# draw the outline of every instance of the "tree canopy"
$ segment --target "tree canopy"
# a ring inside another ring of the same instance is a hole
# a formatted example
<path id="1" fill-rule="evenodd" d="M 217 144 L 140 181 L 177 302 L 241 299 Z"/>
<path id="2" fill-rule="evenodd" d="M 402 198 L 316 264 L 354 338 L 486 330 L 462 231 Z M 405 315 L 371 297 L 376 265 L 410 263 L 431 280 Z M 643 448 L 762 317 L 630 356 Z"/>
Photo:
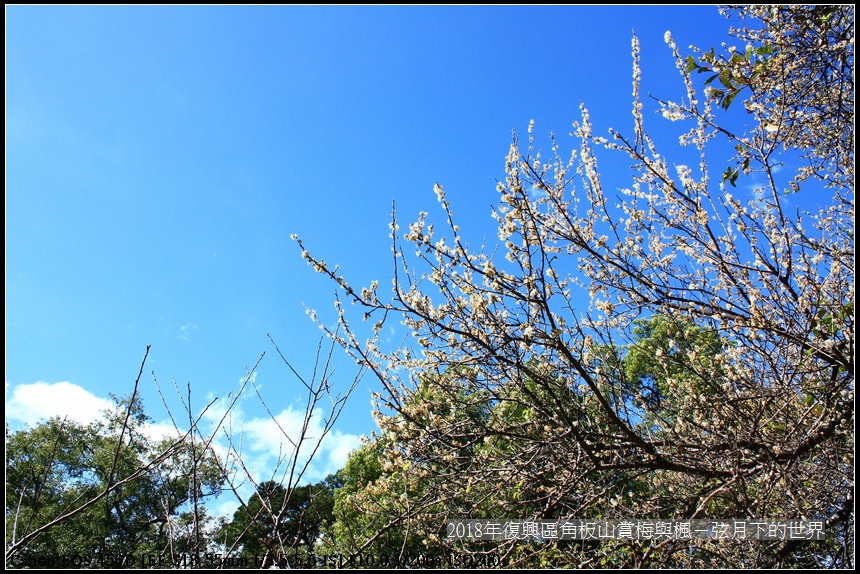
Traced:
<path id="1" fill-rule="evenodd" d="M 169 556 L 173 554 L 205 551 L 198 534 L 208 518 L 201 501 L 219 493 L 225 480 L 212 454 L 186 443 L 154 442 L 141 433 L 148 420 L 140 400 L 116 399 L 116 407 L 100 422 L 82 425 L 73 421 L 52 418 L 32 429 L 13 433 L 6 443 L 6 518 L 7 552 L 31 534 L 39 534 L 32 541 L 13 551 L 12 564 L 26 564 L 30 558 L 88 557 L 87 561 L 52 565 L 72 567 L 112 567 L 117 559 L 130 553 Z"/>
<path id="2" fill-rule="evenodd" d="M 337 325 L 323 327 L 360 365 L 347 392 L 333 393 L 331 349 L 307 381 L 281 356 L 309 394 L 298 436 L 277 428 L 294 448 L 279 459 L 272 480 L 256 481 L 225 421 L 245 387 L 255 388 L 252 369 L 209 438 L 202 437 L 187 397 L 189 429 L 175 440 L 153 441 L 144 433 L 149 420 L 135 391 L 96 423 L 85 425 L 56 418 L 6 437 L 6 565 L 110 567 L 126 552 L 171 557 L 204 553 L 262 559 L 262 567 L 279 566 L 284 555 L 298 563 L 319 554 L 385 556 L 389 566 L 414 555 L 491 556 L 502 566 L 651 567 L 690 568 L 853 567 L 854 503 L 854 116 L 854 8 L 850 6 L 744 6 L 722 8 L 740 24 L 730 31 L 743 45 L 681 52 L 667 31 L 666 40 L 684 89 L 678 101 L 643 98 L 638 39 L 632 40 L 633 86 L 632 128 L 600 136 L 582 104 L 569 155 L 554 134 L 542 152 L 531 123 L 525 138 L 513 135 L 492 213 L 498 240 L 475 248 L 463 238 L 442 184 L 432 187 L 441 206 L 441 225 L 423 211 L 403 234 L 392 212 L 393 286 L 391 298 L 380 294 L 377 281 L 364 288 L 354 285 L 297 241 L 303 258 L 337 285 Z M 760 519 L 775 518 L 821 521 L 825 540 L 687 540 L 683 539 L 552 541 L 509 539 L 467 541 L 446 537 L 446 521 L 497 519 Z M 374 395 L 378 432 L 351 454 L 344 469 L 317 484 L 304 484 L 310 463 L 364 372 L 373 373 L 382 389 Z M 676 150 L 657 143 L 646 116 L 646 106 L 685 127 Z M 626 186 L 615 192 L 597 164 L 603 154 L 620 154 L 632 165 Z M 241 500 L 231 519 L 211 517 L 205 502 L 228 488 Z M 388 346 L 381 334 L 393 323 L 410 331 L 413 343 Z M 307 436 L 324 397 L 330 405 L 320 437 Z M 342 304 L 349 301 L 372 326 L 364 330 Z M 219 431 L 226 436 L 226 454 L 216 455 L 211 443 Z M 66 564 L 39 563 L 44 556 L 80 558 Z M 255 485 L 253 496 L 241 501 L 242 481 Z"/>
<path id="3" fill-rule="evenodd" d="M 302 377 L 274 345 L 277 352 L 308 394 L 300 429 L 285 429 L 271 411 L 253 380 L 258 360 L 236 393 L 222 403 L 221 419 L 203 434 L 199 426 L 202 415 L 194 415 L 190 383 L 186 397 L 179 396 L 187 417 L 188 430 L 180 430 L 176 417 L 167 409 L 175 430 L 174 438 L 157 440 L 148 437 L 154 430 L 137 391 L 149 350 L 148 346 L 130 398 L 116 400 L 116 407 L 105 412 L 103 420 L 85 425 L 55 417 L 28 429 L 6 434 L 6 564 L 12 567 L 136 567 L 140 568 L 286 566 L 312 559 L 323 532 L 332 522 L 335 489 L 341 486 L 341 477 L 333 474 L 320 483 L 307 484 L 306 474 L 321 444 L 337 422 L 344 405 L 363 374 L 360 368 L 347 389 L 337 391 L 333 381 L 332 344 L 326 357 L 320 340 L 317 362 L 310 378 Z M 257 483 L 242 453 L 242 436 L 224 424 L 246 388 L 253 388 L 284 440 L 294 446 L 279 457 L 270 480 Z M 228 492 L 240 502 L 231 519 L 211 514 L 214 497 Z M 255 491 L 247 501 L 243 499 L 245 484 L 255 484 Z M 316 425 L 313 419 L 322 415 L 322 425 Z M 203 410 L 203 414 L 217 401 L 216 397 Z M 225 440 L 212 445 L 219 433 Z"/>
<path id="4" fill-rule="evenodd" d="M 331 523 L 334 503 L 334 491 L 342 484 L 337 476 L 332 475 L 320 483 L 301 486 L 290 489 L 275 481 L 267 481 L 258 485 L 255 495 L 235 512 L 232 520 L 224 524 L 215 538 L 226 547 L 228 552 L 235 552 L 239 555 L 257 557 L 263 567 L 279 560 L 279 555 L 295 556 L 301 559 L 312 553 L 325 525 Z"/>
<path id="5" fill-rule="evenodd" d="M 853 564 L 854 277 L 853 98 L 853 7 L 737 7 L 743 25 L 732 31 L 745 45 L 683 56 L 668 33 L 666 39 L 685 86 L 680 102 L 654 100 L 665 119 L 689 125 L 679 144 L 695 150 L 697 165 L 678 163 L 650 137 L 642 95 L 638 39 L 633 39 L 633 130 L 598 136 L 584 104 L 572 134 L 578 143 L 567 157 L 554 136 L 549 154 L 536 148 L 532 123 L 525 143 L 513 137 L 493 214 L 498 226 L 498 244 L 473 248 L 462 237 L 443 186 L 435 184 L 446 234 L 423 211 L 401 236 L 395 212 L 391 226 L 395 260 L 393 297 L 385 299 L 375 281 L 368 289 L 354 286 L 297 242 L 309 264 L 338 284 L 339 323 L 328 332 L 382 383 L 378 409 L 382 474 L 366 487 L 364 515 L 379 513 L 378 526 L 418 533 L 428 548 L 485 553 L 486 545 L 461 547 L 438 533 L 447 518 L 755 518 L 779 516 L 823 521 L 827 529 L 827 541 L 736 541 L 694 544 L 680 540 L 531 546 L 506 539 L 493 548 L 511 565 L 547 565 L 547 560 L 576 565 L 693 567 L 831 566 Z M 615 193 L 607 190 L 597 162 L 601 153 L 622 153 L 632 163 L 629 186 Z M 386 348 L 378 335 L 389 321 L 400 321 L 413 333 L 415 345 Z M 342 300 L 362 306 L 363 319 L 376 321 L 372 337 L 364 344 Z M 370 489 L 387 480 L 389 497 L 375 498 Z M 755 174 L 756 187 L 750 194 L 737 187 Z"/>

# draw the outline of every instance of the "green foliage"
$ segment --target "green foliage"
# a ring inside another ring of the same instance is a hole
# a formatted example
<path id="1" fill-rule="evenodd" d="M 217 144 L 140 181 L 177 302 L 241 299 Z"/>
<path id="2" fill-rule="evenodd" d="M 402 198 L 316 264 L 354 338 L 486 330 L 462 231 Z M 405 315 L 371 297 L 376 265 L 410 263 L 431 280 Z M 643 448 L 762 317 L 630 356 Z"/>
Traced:
<path id="1" fill-rule="evenodd" d="M 664 403 L 676 394 L 672 387 L 684 386 L 685 391 L 712 396 L 719 395 L 729 366 L 722 361 L 722 353 L 727 343 L 721 340 L 718 333 L 712 329 L 700 327 L 663 316 L 655 316 L 649 319 L 636 320 L 633 330 L 635 341 L 629 346 L 623 360 L 624 379 L 630 387 L 632 400 L 654 410 L 666 410 L 670 407 Z M 685 379 L 690 383 L 685 385 L 680 384 Z"/>
<path id="2" fill-rule="evenodd" d="M 409 497 L 401 497 L 404 490 L 415 496 L 422 485 L 415 485 L 409 477 L 409 468 L 386 466 L 383 461 L 384 452 L 380 442 L 371 442 L 350 453 L 346 465 L 337 475 L 342 485 L 334 492 L 333 521 L 328 524 L 318 549 L 320 554 L 339 554 L 348 556 L 365 553 L 381 556 L 397 556 L 427 552 L 420 537 L 411 531 L 409 518 L 403 516 L 402 502 Z"/>
<path id="3" fill-rule="evenodd" d="M 281 484 L 271 481 L 261 483 L 248 503 L 237 510 L 230 521 L 222 525 L 216 537 L 229 551 L 246 557 L 257 556 L 261 558 L 267 555 L 276 556 L 283 553 L 300 558 L 312 553 L 325 527 L 331 522 L 334 508 L 334 490 L 342 485 L 337 475 L 331 475 L 321 482 L 287 489 Z"/>
<path id="4" fill-rule="evenodd" d="M 727 110 L 736 97 L 745 89 L 754 85 L 759 75 L 766 71 L 772 57 L 778 52 L 771 43 L 766 44 L 754 49 L 749 45 L 744 53 L 734 53 L 726 60 L 721 60 L 716 56 L 713 48 L 700 57 L 701 64 L 692 56 L 688 56 L 686 60 L 686 73 L 712 73 L 719 70 L 704 81 L 704 86 L 708 86 L 718 78 L 724 89 L 711 88 L 710 94 L 718 103 L 722 109 Z"/>
<path id="5" fill-rule="evenodd" d="M 837 186 L 853 185 L 854 99 L 854 7 L 850 5 L 747 5 L 723 8 L 725 12 L 751 24 L 732 29 L 733 35 L 747 43 L 744 50 L 730 50 L 725 54 L 717 54 L 713 48 L 699 53 L 698 58 L 689 55 L 685 61 L 686 73 L 711 74 L 704 82 L 710 97 L 725 111 L 741 93 L 745 94 L 744 107 L 760 121 L 763 138 L 800 151 L 810 164 L 808 172 Z M 748 161 L 738 168 L 727 168 L 722 179 L 734 185 L 740 172 L 748 173 Z"/>
<path id="6" fill-rule="evenodd" d="M 143 425 L 149 422 L 139 399 L 128 410 L 128 401 L 115 399 L 117 404 L 104 421 L 85 425 L 54 417 L 30 430 L 13 433 L 6 444 L 6 550 L 29 534 L 65 515 L 69 516 L 43 532 L 15 553 L 21 559 L 36 556 L 91 555 L 93 566 L 110 566 L 106 557 L 129 553 L 158 554 L 201 550 L 199 530 L 207 520 L 202 500 L 219 492 L 223 480 L 214 459 L 199 446 L 181 443 L 168 447 L 168 441 L 156 446 L 142 434 Z M 145 470 L 155 451 L 168 453 L 157 467 Z M 188 511 L 194 511 L 193 528 L 188 528 Z M 123 426 L 128 411 L 128 426 Z"/>
<path id="7" fill-rule="evenodd" d="M 383 435 L 366 447 L 373 476 L 345 491 L 334 534 L 357 551 L 384 540 L 407 547 L 413 534 L 433 548 L 480 554 L 492 546 L 445 540 L 437 530 L 448 518 L 657 518 L 804 517 L 840 530 L 827 544 L 733 540 L 690 544 L 679 540 L 538 546 L 500 539 L 491 547 L 514 566 L 568 565 L 607 567 L 747 568 L 780 565 L 853 565 L 853 174 L 853 7 L 749 6 L 725 9 L 753 22 L 731 32 L 748 46 L 683 57 L 669 34 L 665 35 L 686 87 L 682 102 L 658 101 L 665 119 L 690 122 L 679 143 L 695 147 L 697 165 L 684 166 L 660 149 L 645 129 L 638 39 L 633 38 L 633 136 L 610 130 L 610 138 L 596 136 L 585 106 L 572 134 L 581 144 L 567 155 L 553 137 L 551 154 L 536 148 L 531 125 L 527 147 L 512 141 L 492 218 L 498 223 L 498 244 L 470 248 L 463 240 L 442 186 L 433 186 L 453 238 L 430 239 L 435 230 L 424 211 L 401 237 L 392 221 L 395 261 L 394 296 L 380 301 L 375 289 L 357 289 L 298 244 L 310 265 L 333 280 L 364 314 L 382 316 L 370 341 L 361 345 L 338 298 L 338 328 L 322 327 L 381 380 L 387 411 L 375 413 Z M 633 163 L 630 187 L 609 191 L 598 170 L 597 149 L 623 153 Z M 414 334 L 416 348 L 387 349 L 378 335 L 392 316 Z M 736 198 L 727 191 L 743 173 L 760 172 L 764 187 Z M 737 112 L 736 102 L 743 102 L 742 132 L 734 133 L 723 114 Z M 713 153 L 731 164 L 715 182 Z M 376 534 L 348 533 L 354 523 Z M 694 84 L 703 73 L 704 99 Z M 801 214 L 799 204 L 816 207 Z"/>

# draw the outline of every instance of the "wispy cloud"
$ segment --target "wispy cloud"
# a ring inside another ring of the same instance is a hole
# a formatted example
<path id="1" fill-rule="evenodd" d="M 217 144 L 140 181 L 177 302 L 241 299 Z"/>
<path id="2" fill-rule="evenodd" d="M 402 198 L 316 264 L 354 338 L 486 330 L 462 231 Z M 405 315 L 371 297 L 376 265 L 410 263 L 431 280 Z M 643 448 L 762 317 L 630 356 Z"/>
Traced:
<path id="1" fill-rule="evenodd" d="M 318 482 L 344 467 L 349 453 L 360 446 L 362 437 L 332 429 L 325 435 L 324 413 L 318 408 L 305 424 L 305 400 L 297 400 L 269 416 L 250 415 L 245 409 L 255 408 L 256 395 L 247 394 L 234 403 L 228 414 L 227 409 L 231 399 L 226 397 L 213 404 L 201 422 L 201 430 L 211 434 L 223 417 L 224 421 L 211 445 L 220 458 L 232 468 L 234 483 L 243 499 L 248 499 L 253 493 L 253 486 L 247 475 L 256 483 L 271 480 L 285 484 L 304 484 Z M 230 517 L 238 507 L 238 501 L 231 496 L 222 496 L 212 504 L 213 513 Z M 297 475 L 305 469 L 300 479 Z"/>
<path id="2" fill-rule="evenodd" d="M 532 201 L 537 201 L 535 200 L 546 198 L 547 194 L 545 190 L 540 188 L 536 185 L 532 185 L 529 189 L 529 199 Z"/>
<path id="3" fill-rule="evenodd" d="M 186 323 L 186 324 L 179 328 L 179 334 L 182 339 L 186 341 L 190 341 L 190 336 L 192 332 L 197 330 L 198 326 L 194 324 L 190 323 Z"/>
<path id="4" fill-rule="evenodd" d="M 239 455 L 247 469 L 255 480 L 283 480 L 289 477 L 293 457 L 296 461 L 296 472 L 308 465 L 301 482 L 315 482 L 342 468 L 350 451 L 360 446 L 360 436 L 332 430 L 326 434 L 323 413 L 318 410 L 311 416 L 305 429 L 305 405 L 291 404 L 271 416 L 251 416 L 244 412 L 246 401 L 240 400 L 235 404 L 224 425 L 219 431 L 213 445 L 223 457 L 230 448 Z M 214 405 L 203 419 L 211 425 L 210 432 L 222 417 L 226 408 L 226 398 L 221 405 Z"/>

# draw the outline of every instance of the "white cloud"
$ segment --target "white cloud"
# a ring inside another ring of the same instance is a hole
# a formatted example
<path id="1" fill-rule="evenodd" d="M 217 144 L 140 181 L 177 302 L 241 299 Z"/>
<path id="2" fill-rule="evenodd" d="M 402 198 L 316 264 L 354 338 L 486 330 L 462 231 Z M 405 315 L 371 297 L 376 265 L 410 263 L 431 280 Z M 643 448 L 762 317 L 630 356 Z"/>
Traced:
<path id="1" fill-rule="evenodd" d="M 327 437 L 328 441 L 326 445 L 327 449 L 330 470 L 325 474 L 330 474 L 344 468 L 349 453 L 361 446 L 361 440 L 358 435 L 346 434 L 336 431 Z"/>
<path id="2" fill-rule="evenodd" d="M 10 396 L 10 384 L 6 384 L 6 421 L 12 423 L 14 427 L 26 425 L 31 428 L 52 417 L 67 418 L 84 425 L 105 419 L 103 411 L 115 409 L 115 403 L 111 400 L 96 396 L 80 386 L 65 381 L 55 383 L 38 382 L 30 384 L 23 384 L 12 387 Z M 147 423 L 142 430 L 143 434 L 155 442 L 165 437 L 178 438 L 179 435 L 171 422 Z"/>
<path id="3" fill-rule="evenodd" d="M 8 382 L 6 388 L 6 421 L 15 421 L 33 427 L 41 421 L 55 416 L 64 417 L 86 424 L 103 418 L 102 411 L 113 407 L 113 402 L 96 396 L 78 385 L 65 381 L 54 383 L 39 382 L 12 387 L 10 399 Z"/>
<path id="4" fill-rule="evenodd" d="M 183 434 L 185 429 L 179 429 L 179 432 L 172 423 L 164 422 L 160 423 L 147 423 L 141 431 L 146 437 L 156 442 L 166 438 L 176 440 Z"/>
<path id="5" fill-rule="evenodd" d="M 301 469 L 309 458 L 313 457 L 301 482 L 317 481 L 342 468 L 350 451 L 360 446 L 360 436 L 333 430 L 323 437 L 324 429 L 322 415 L 318 410 L 311 418 L 302 438 L 302 432 L 305 421 L 305 410 L 291 405 L 272 416 L 246 416 L 242 410 L 242 401 L 238 401 L 225 425 L 232 430 L 232 449 L 241 448 L 241 456 L 255 480 L 266 480 L 273 477 L 277 480 L 289 473 L 289 464 L 299 446 L 296 469 Z M 227 441 L 223 431 L 218 432 L 216 452 L 227 453 Z M 206 417 L 213 425 L 223 416 L 224 410 L 213 404 L 211 415 Z"/>
<path id="6" fill-rule="evenodd" d="M 204 415 L 200 429 L 207 438 L 221 420 L 227 415 L 211 445 L 222 461 L 230 451 L 234 462 L 237 452 L 256 483 L 272 479 L 286 483 L 291 463 L 305 423 L 304 401 L 289 405 L 273 416 L 251 416 L 242 409 L 247 401 L 253 406 L 255 396 L 249 393 L 236 402 L 228 414 L 231 397 L 218 400 Z M 95 396 L 85 389 L 69 382 L 37 383 L 6 386 L 6 419 L 14 428 L 20 425 L 35 426 L 52 416 L 67 417 L 83 424 L 104 419 L 103 411 L 114 407 L 113 401 Z M 323 412 L 317 410 L 308 422 L 297 458 L 296 473 L 308 465 L 301 479 L 292 478 L 297 485 L 321 481 L 327 476 L 343 468 L 349 453 L 361 445 L 360 436 L 332 430 L 324 436 Z M 175 438 L 179 435 L 171 422 L 148 423 L 142 432 L 151 439 L 158 440 L 166 436 Z M 213 501 L 212 511 L 217 515 L 231 516 L 239 505 L 234 496 L 226 494 Z M 241 466 L 236 466 L 236 483 L 243 498 L 247 499 L 254 491 Z M 228 443 L 225 431 L 231 434 L 232 442 Z"/>
<path id="7" fill-rule="evenodd" d="M 231 434 L 229 449 L 239 453 L 244 469 L 240 466 L 235 467 L 236 481 L 242 485 L 238 490 L 245 500 L 253 494 L 253 487 L 246 475 L 246 469 L 256 483 L 272 480 L 286 484 L 289 480 L 293 457 L 301 436 L 305 417 L 304 406 L 291 405 L 272 416 L 248 416 L 244 411 L 245 401 L 243 396 L 233 407 L 224 424 L 224 428 Z M 294 484 L 299 485 L 321 481 L 327 476 L 343 468 L 349 453 L 361 444 L 360 436 L 333 430 L 323 437 L 324 426 L 322 414 L 319 410 L 310 419 L 299 449 L 295 470 L 297 474 L 307 463 L 307 468 L 300 480 L 293 478 Z M 212 507 L 216 514 L 231 516 L 239 504 L 232 496 L 222 496 Z M 204 418 L 210 423 L 209 433 L 225 413 L 226 400 L 213 406 Z M 228 443 L 224 430 L 220 430 L 212 446 L 223 460 L 228 451 Z"/>

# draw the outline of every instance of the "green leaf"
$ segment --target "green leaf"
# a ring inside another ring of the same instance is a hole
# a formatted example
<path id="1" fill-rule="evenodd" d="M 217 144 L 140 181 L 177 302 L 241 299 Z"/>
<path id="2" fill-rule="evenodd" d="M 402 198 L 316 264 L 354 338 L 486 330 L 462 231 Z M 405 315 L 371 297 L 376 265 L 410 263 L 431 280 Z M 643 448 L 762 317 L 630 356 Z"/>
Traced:
<path id="1" fill-rule="evenodd" d="M 734 187 L 736 187 L 736 181 L 739 175 L 739 169 L 733 169 L 730 167 L 725 170 L 722 176 L 722 181 L 730 183 Z"/>
<path id="2" fill-rule="evenodd" d="M 701 73 L 701 67 L 698 65 L 693 56 L 688 56 L 686 59 L 686 72 L 689 73 L 698 68 Z"/>
<path id="3" fill-rule="evenodd" d="M 768 43 L 756 49 L 755 52 L 758 55 L 771 55 L 774 53 L 773 46 L 769 43 Z"/>
<path id="4" fill-rule="evenodd" d="M 733 89 L 731 93 L 730 93 L 722 100 L 721 105 L 726 111 L 740 91 L 737 89 Z"/>

